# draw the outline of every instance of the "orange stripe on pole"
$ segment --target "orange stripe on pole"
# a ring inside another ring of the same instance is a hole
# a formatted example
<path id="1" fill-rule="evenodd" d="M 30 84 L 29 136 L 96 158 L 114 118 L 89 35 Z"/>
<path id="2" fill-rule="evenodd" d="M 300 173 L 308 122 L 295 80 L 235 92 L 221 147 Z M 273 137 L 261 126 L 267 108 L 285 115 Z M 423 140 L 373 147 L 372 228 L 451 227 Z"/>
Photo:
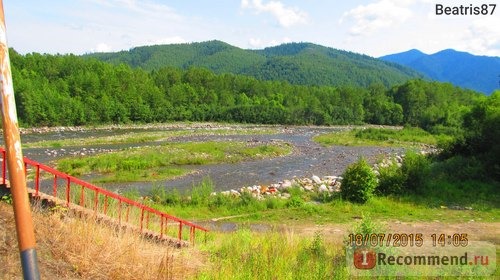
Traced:
<path id="1" fill-rule="evenodd" d="M 14 93 L 9 55 L 6 39 L 6 34 L 5 19 L 3 5 L 3 1 L 0 0 L 0 63 L 1 103 L 3 128 L 3 132 L 6 149 L 7 166 L 9 174 L 18 241 L 23 269 L 23 275 L 32 279 L 39 278 L 39 275 L 36 262 L 35 239 L 34 229 L 30 205 L 27 192 L 25 172 L 25 166 L 23 160 Z"/>

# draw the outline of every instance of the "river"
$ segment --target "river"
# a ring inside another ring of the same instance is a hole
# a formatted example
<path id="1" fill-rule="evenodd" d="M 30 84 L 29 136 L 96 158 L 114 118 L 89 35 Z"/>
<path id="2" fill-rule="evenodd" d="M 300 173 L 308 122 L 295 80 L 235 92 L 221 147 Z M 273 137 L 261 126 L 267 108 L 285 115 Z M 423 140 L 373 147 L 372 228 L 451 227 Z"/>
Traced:
<path id="1" fill-rule="evenodd" d="M 267 143 L 278 141 L 287 142 L 293 146 L 293 152 L 285 156 L 268 159 L 247 161 L 235 164 L 220 164 L 201 166 L 185 166 L 193 170 L 191 174 L 175 179 L 153 182 L 109 183 L 100 185 L 111 190 L 137 189 L 142 193 L 146 193 L 153 186 L 160 186 L 169 189 L 176 188 L 181 191 L 189 189 L 208 177 L 214 182 L 217 190 L 237 189 L 244 186 L 259 185 L 266 185 L 295 177 L 303 177 L 335 175 L 341 175 L 347 166 L 362 156 L 373 162 L 381 155 L 401 153 L 402 148 L 378 147 L 356 147 L 338 146 L 324 147 L 312 141 L 313 137 L 319 134 L 342 130 L 349 127 L 341 127 L 271 126 L 278 132 L 274 134 L 239 135 L 237 130 L 242 127 L 235 125 L 226 125 L 235 131 L 235 135 L 178 136 L 167 140 L 172 142 L 181 141 L 245 141 Z M 55 140 L 73 138 L 85 138 L 122 135 L 128 133 L 149 131 L 154 132 L 167 130 L 206 129 L 206 125 L 195 126 L 173 125 L 153 126 L 98 129 L 59 129 L 37 130 L 22 134 L 22 142 L 26 144 L 44 140 Z M 161 145 L 165 141 L 155 141 L 136 144 L 105 144 L 74 147 L 46 148 L 24 148 L 23 152 L 25 156 L 49 165 L 58 158 L 76 155 L 87 155 L 145 145 Z M 91 174 L 81 179 L 90 179 L 96 176 Z M 214 127 L 220 128 L 221 124 Z M 252 126 L 242 126 L 248 128 Z"/>

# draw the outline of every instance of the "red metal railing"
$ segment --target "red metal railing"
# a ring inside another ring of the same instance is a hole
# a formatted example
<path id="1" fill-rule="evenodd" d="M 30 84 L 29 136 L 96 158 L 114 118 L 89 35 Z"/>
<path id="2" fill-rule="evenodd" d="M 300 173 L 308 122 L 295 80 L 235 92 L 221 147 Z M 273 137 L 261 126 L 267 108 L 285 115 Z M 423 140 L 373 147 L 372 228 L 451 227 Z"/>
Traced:
<path id="1" fill-rule="evenodd" d="M 126 223 L 130 225 L 138 227 L 142 233 L 146 230 L 159 234 L 160 239 L 169 234 L 168 230 L 169 224 L 178 227 L 176 237 L 180 243 L 183 239 L 183 228 L 189 228 L 189 241 L 194 245 L 195 237 L 195 231 L 198 230 L 205 232 L 205 240 L 208 229 L 152 208 L 148 206 L 115 193 L 99 187 L 59 171 L 55 169 L 25 157 L 24 158 L 25 169 L 27 176 L 34 168 L 34 195 L 39 197 L 41 184 L 40 185 L 41 172 L 45 172 L 50 174 L 54 177 L 52 188 L 52 196 L 57 198 L 61 196 L 59 183 L 62 179 L 64 183 L 64 195 L 63 199 L 68 207 L 73 204 L 93 210 L 96 215 L 101 214 L 118 220 L 118 223 Z M 2 183 L 6 184 L 6 152 L 4 148 L 0 147 L 0 152 L 2 155 Z M 111 204 L 114 204 L 115 213 L 111 214 L 109 209 Z M 135 211 L 135 220 L 130 213 Z"/>

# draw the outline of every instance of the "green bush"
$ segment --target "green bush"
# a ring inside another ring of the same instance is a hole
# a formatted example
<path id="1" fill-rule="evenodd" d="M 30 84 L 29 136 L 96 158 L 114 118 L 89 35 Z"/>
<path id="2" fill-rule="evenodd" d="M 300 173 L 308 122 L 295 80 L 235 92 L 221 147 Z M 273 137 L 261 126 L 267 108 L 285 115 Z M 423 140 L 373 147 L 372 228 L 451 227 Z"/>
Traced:
<path id="1" fill-rule="evenodd" d="M 411 151 L 406 153 L 401 169 L 402 175 L 405 180 L 405 185 L 408 190 L 412 192 L 420 194 L 424 193 L 425 189 L 425 183 L 427 179 L 431 169 L 431 161 L 425 156 L 421 154 Z"/>
<path id="2" fill-rule="evenodd" d="M 212 192 L 214 192 L 214 186 L 213 181 L 209 178 L 204 178 L 200 184 L 193 187 L 192 191 L 191 192 L 191 205 L 207 205 L 209 199 Z"/>
<path id="3" fill-rule="evenodd" d="M 362 158 L 356 162 L 350 165 L 346 170 L 343 175 L 343 179 L 341 189 L 341 194 L 343 198 L 353 202 L 363 203 L 370 199 L 373 195 L 373 193 L 377 185 L 377 178 L 369 164 Z"/>
<path id="4" fill-rule="evenodd" d="M 376 189 L 376 195 L 389 195 L 393 194 L 397 195 L 402 193 L 404 187 L 405 179 L 401 170 L 396 164 L 392 164 L 386 167 L 379 167 L 379 183 Z"/>
<path id="5" fill-rule="evenodd" d="M 221 193 L 217 193 L 215 196 L 211 196 L 209 201 L 208 203 L 208 207 L 212 210 L 214 210 L 218 208 L 230 206 L 233 200 L 230 196 L 225 195 Z"/>
<path id="6" fill-rule="evenodd" d="M 299 196 L 291 196 L 291 198 L 287 201 L 286 206 L 289 208 L 295 208 L 300 207 L 304 204 L 304 200 Z"/>

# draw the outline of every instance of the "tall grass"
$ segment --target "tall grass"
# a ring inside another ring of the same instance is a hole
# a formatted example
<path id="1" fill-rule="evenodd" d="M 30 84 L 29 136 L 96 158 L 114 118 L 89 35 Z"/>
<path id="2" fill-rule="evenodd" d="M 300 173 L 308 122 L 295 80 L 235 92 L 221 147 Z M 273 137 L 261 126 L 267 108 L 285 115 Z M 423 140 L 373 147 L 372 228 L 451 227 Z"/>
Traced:
<path id="1" fill-rule="evenodd" d="M 247 230 L 242 230 L 229 234 L 219 234 L 213 244 L 204 249 L 210 254 L 211 267 L 198 274 L 197 279 L 348 279 L 343 252 L 343 246 L 338 244 L 325 243 L 320 232 L 311 239 L 298 236 L 291 232 L 280 233 L 276 232 L 260 233 L 251 232 Z"/>
<path id="2" fill-rule="evenodd" d="M 432 134 L 424 130 L 419 128 L 406 127 L 402 129 L 382 129 L 374 128 L 360 129 L 324 134 L 314 137 L 314 141 L 315 141 L 325 146 L 337 145 L 356 146 L 386 146 L 409 147 L 417 147 L 423 144 L 432 145 L 444 144 L 451 141 L 452 137 L 444 134 Z"/>

